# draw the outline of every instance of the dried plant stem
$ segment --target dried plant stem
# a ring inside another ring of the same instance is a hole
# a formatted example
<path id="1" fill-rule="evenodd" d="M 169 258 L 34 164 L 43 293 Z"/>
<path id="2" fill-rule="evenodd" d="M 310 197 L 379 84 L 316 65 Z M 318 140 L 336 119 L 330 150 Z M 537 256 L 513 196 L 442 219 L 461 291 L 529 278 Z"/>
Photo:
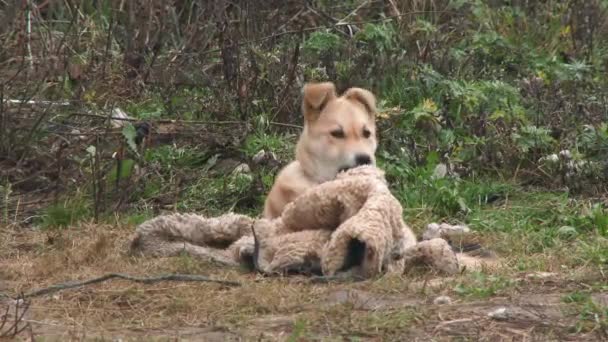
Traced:
<path id="1" fill-rule="evenodd" d="M 83 281 L 61 283 L 37 290 L 24 294 L 24 298 L 28 298 L 40 296 L 63 290 L 99 283 L 112 279 L 117 278 L 145 284 L 151 284 L 163 281 L 203 282 L 211 282 L 229 286 L 240 286 L 240 282 L 214 279 L 204 276 L 199 275 L 181 274 L 170 274 L 148 277 L 138 277 L 117 273 L 110 273 L 99 277 Z"/>
<path id="2" fill-rule="evenodd" d="M 27 44 L 27 48 L 28 58 L 31 70 L 32 68 L 33 70 L 33 59 L 31 47 L 31 25 L 32 13 L 31 8 L 32 4 L 30 0 L 27 0 L 26 5 L 26 22 Z"/>
<path id="3" fill-rule="evenodd" d="M 25 322 L 24 318 L 30 306 L 30 304 L 23 296 L 19 296 L 15 301 L 14 317 L 12 323 L 8 328 L 4 329 L 8 321 L 11 305 L 7 306 L 4 314 L 0 316 L 0 339 L 8 338 L 12 339 L 16 338 L 19 334 L 27 329 L 31 330 L 30 331 L 30 335 L 32 335 L 31 326 L 28 321 L 24 324 L 20 324 Z"/>

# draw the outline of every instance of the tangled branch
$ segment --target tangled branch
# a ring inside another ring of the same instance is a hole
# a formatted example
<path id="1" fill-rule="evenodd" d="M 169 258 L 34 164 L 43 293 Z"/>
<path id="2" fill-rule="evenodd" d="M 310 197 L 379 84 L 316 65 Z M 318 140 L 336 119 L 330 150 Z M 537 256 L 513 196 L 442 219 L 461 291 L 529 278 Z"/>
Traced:
<path id="1" fill-rule="evenodd" d="M 0 338 L 16 338 L 20 334 L 27 329 L 30 329 L 31 333 L 31 325 L 28 323 L 23 324 L 23 319 L 29 308 L 30 302 L 25 300 L 25 297 L 22 295 L 14 301 L 15 306 L 13 314 L 11 311 L 11 304 L 7 305 L 4 313 L 0 317 Z M 9 318 L 10 316 L 14 316 L 12 322 L 8 326 Z"/>

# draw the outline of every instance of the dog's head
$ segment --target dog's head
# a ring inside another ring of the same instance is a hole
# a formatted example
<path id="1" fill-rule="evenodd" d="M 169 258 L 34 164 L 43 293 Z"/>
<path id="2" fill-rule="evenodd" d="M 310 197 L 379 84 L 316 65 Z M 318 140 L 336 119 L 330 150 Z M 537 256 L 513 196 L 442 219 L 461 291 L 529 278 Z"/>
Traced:
<path id="1" fill-rule="evenodd" d="M 333 180 L 339 172 L 361 165 L 375 165 L 375 154 L 377 147 L 376 127 L 375 123 L 376 107 L 376 98 L 370 91 L 360 88 L 354 87 L 347 90 L 339 97 L 336 93 L 335 85 L 329 81 L 322 83 L 309 83 L 304 86 L 303 93 L 302 110 L 305 120 L 303 133 L 298 143 L 298 159 L 303 165 L 305 170 L 321 181 Z"/>

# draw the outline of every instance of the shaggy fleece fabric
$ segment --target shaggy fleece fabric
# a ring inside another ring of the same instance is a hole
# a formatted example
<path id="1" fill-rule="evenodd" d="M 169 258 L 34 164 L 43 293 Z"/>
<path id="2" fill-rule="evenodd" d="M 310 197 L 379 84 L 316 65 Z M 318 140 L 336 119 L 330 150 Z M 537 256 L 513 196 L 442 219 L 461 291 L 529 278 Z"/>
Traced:
<path id="1" fill-rule="evenodd" d="M 175 214 L 156 217 L 138 226 L 131 244 L 131 251 L 152 256 L 172 256 L 183 253 L 229 265 L 253 266 L 257 270 L 267 274 L 284 273 L 292 271 L 332 275 L 340 272 L 351 271 L 362 277 L 371 277 L 387 272 L 403 272 L 412 265 L 424 263 L 437 270 L 452 274 L 459 271 L 459 259 L 446 239 L 452 226 L 446 225 L 428 225 L 433 234 L 428 234 L 423 241 L 417 242 L 415 235 L 402 219 L 402 205 L 390 192 L 382 171 L 374 166 L 361 166 L 341 173 L 333 180 L 314 187 L 297 198 L 287 206 L 281 216 L 275 220 L 257 219 L 233 213 L 211 218 L 193 214 Z"/>

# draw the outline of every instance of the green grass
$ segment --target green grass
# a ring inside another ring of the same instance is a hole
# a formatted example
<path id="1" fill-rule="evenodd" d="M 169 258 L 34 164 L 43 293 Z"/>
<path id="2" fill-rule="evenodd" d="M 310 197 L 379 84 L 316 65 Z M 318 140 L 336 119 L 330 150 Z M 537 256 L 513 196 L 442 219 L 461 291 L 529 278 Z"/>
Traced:
<path id="1" fill-rule="evenodd" d="M 313 28 L 282 16 L 269 22 L 264 9 L 247 33 L 246 46 L 230 64 L 221 34 L 204 14 L 207 6 L 169 5 L 168 10 L 180 14 L 150 18 L 166 32 L 158 43 L 149 41 L 154 56 L 148 55 L 138 78 L 125 77 L 122 59 L 142 48 L 129 37 L 107 36 L 133 26 L 127 15 L 114 15 L 109 2 L 81 2 L 78 21 L 73 21 L 73 11 L 61 4 L 52 7 L 42 26 L 64 36 L 66 68 L 87 69 L 80 77 L 65 77 L 59 82 L 17 76 L 4 97 L 15 98 L 36 94 L 40 99 L 71 99 L 87 108 L 52 108 L 37 120 L 9 120 L 0 133 L 1 164 L 10 170 L 0 182 L 0 222 L 10 225 L 24 215 L 38 217 L 36 223 L 53 237 L 86 232 L 77 224 L 93 219 L 93 183 L 103 196 L 99 221 L 129 228 L 163 212 L 174 211 L 218 215 L 231 211 L 257 216 L 278 171 L 277 166 L 292 161 L 298 132 L 270 122 L 292 123 L 300 106 L 302 81 L 335 81 L 340 91 L 349 85 L 371 89 L 379 101 L 379 166 L 385 170 L 392 192 L 403 203 L 405 221 L 419 233 L 430 222 L 465 223 L 475 231 L 480 242 L 505 260 L 506 270 L 495 273 L 480 272 L 459 276 L 442 289 L 463 301 L 483 300 L 519 291 L 518 273 L 539 271 L 556 272 L 565 278 L 592 278 L 579 282 L 603 292 L 608 263 L 608 209 L 606 203 L 608 172 L 607 27 L 596 23 L 607 22 L 607 1 L 507 2 L 468 0 L 428 1 L 397 2 L 397 12 L 410 14 L 393 17 L 355 0 L 336 6 L 325 0 L 309 4 L 316 13 L 353 22 L 354 35 L 343 34 L 340 27 Z M 130 148 L 119 171 L 112 155 L 126 142 L 133 147 L 133 125 L 121 134 L 99 136 L 102 178 L 92 172 L 87 140 L 76 134 L 63 136 L 68 146 L 63 161 L 51 157 L 49 139 L 62 134 L 48 130 L 66 126 L 86 135 L 89 129 L 106 127 L 71 112 L 105 113 L 105 105 L 117 105 L 135 119 L 197 120 L 196 128 L 178 124 L 175 143 L 148 146 L 139 157 Z M 406 309 L 364 313 L 347 305 L 297 317 L 289 340 L 315 339 L 315 331 L 326 330 L 344 338 L 395 337 L 425 316 Z M 578 319 L 573 332 L 606 330 L 608 312 L 592 301 L 591 288 L 564 295 L 564 302 Z M 273 291 L 269 291 L 272 304 L 263 303 L 257 293 L 244 293 L 247 300 L 231 309 L 249 314 L 286 312 Z M 33 214 L 19 203 L 38 203 L 39 193 L 54 197 L 55 177 L 61 177 L 59 201 Z M 206 273 L 209 266 L 182 255 L 168 265 L 181 272 Z M 18 34 L 4 35 L 7 48 L 0 61 L 10 67 L 9 57 L 20 55 Z M 195 311 L 197 305 L 174 297 L 165 307 L 168 313 Z M 407 289 L 407 279 L 374 283 L 383 294 Z M 280 161 L 258 166 L 250 161 L 261 150 L 274 153 Z M 225 9 L 232 19 L 224 33 L 237 32 L 241 14 Z M 252 171 L 238 174 L 231 172 L 232 163 L 248 163 Z M 248 135 L 230 130 L 234 121 L 242 121 Z M 39 44 L 32 44 L 33 57 L 47 54 Z M 177 66 L 181 69 L 174 77 L 157 72 Z M 199 40 L 193 27 L 204 27 L 209 36 Z M 437 167 L 446 166 L 450 172 L 444 177 L 435 177 Z M 218 136 L 239 144 L 214 145 Z M 16 18 L 26 17 L 27 7 L 15 8 Z M 590 23 L 579 16 L 588 12 L 597 14 Z M 6 28 L 20 34 L 21 26 L 9 23 Z M 100 55 L 110 68 L 96 68 Z M 330 316 L 327 325 L 317 319 Z M 302 35 L 281 34 L 301 30 Z M 267 40 L 269 31 L 280 33 Z M 581 13 L 572 10 L 583 3 Z M 27 146 L 27 158 L 19 154 Z M 225 78 L 234 73 L 235 83 Z M 243 322 L 237 313 L 232 321 Z M 65 257 L 57 256 L 61 268 Z"/>
<path id="2" fill-rule="evenodd" d="M 261 150 L 274 153 L 280 159 L 288 159 L 293 158 L 293 151 L 297 137 L 291 134 L 281 134 L 271 133 L 260 130 L 248 136 L 241 149 L 247 157 L 252 157 Z"/>
<path id="3" fill-rule="evenodd" d="M 228 211 L 244 211 L 252 213 L 259 209 L 261 205 L 260 197 L 255 195 L 252 190 L 255 185 L 254 176 L 250 174 L 231 174 L 224 177 L 203 178 L 199 179 L 196 183 L 189 187 L 181 197 L 183 199 L 178 202 L 178 209 L 181 211 L 202 211 L 210 215 L 219 215 Z"/>
<path id="4" fill-rule="evenodd" d="M 349 303 L 324 308 L 320 308 L 317 312 L 300 315 L 298 322 L 296 333 L 299 338 L 304 338 L 306 337 L 314 339 L 313 331 L 331 331 L 333 336 L 341 336 L 351 341 L 357 341 L 361 338 L 373 336 L 381 336 L 385 338 L 397 338 L 409 330 L 408 327 L 415 325 L 416 321 L 424 319 L 424 311 L 407 308 L 393 309 L 384 309 L 376 311 L 360 310 L 354 307 Z"/>
<path id="5" fill-rule="evenodd" d="M 594 301 L 589 292 L 575 291 L 565 295 L 562 299 L 563 302 L 569 304 L 568 311 L 570 315 L 576 315 L 578 321 L 571 329 L 574 333 L 588 332 L 598 330 L 608 333 L 608 306 L 604 306 Z"/>
<path id="6" fill-rule="evenodd" d="M 380 153 L 379 166 L 385 169 L 393 192 L 403 205 L 405 219 L 416 231 L 420 231 L 430 222 L 464 223 L 483 236 L 500 255 L 518 256 L 512 266 L 519 270 L 546 270 L 552 268 L 545 258 L 536 257 L 548 253 L 571 253 L 564 264 L 573 267 L 584 265 L 594 265 L 603 270 L 608 262 L 608 241 L 606 237 L 607 211 L 600 205 L 590 200 L 572 196 L 567 193 L 520 186 L 516 183 L 500 181 L 488 176 L 462 179 L 449 175 L 437 180 L 432 174 L 438 161 L 428 158 L 426 166 L 415 167 Z M 250 173 L 208 174 L 205 168 L 212 162 L 202 151 L 185 148 L 176 149 L 168 146 L 148 151 L 147 157 L 150 162 L 159 166 L 164 179 L 150 179 L 140 191 L 141 198 L 161 198 L 173 188 L 173 179 L 184 170 L 202 170 L 200 174 L 176 196 L 172 194 L 176 201 L 178 212 L 198 212 L 208 215 L 220 215 L 228 211 L 234 211 L 256 216 L 261 213 L 265 195 L 272 184 L 278 170 L 262 167 L 256 168 Z M 89 218 L 92 213 L 87 201 L 74 200 L 49 207 L 45 212 L 40 223 L 42 227 L 65 227 Z M 278 153 L 288 154 L 293 145 L 286 137 L 270 134 L 254 134 L 245 143 L 244 151 L 250 156 L 261 149 Z M 120 216 L 121 222 L 130 225 L 135 225 L 152 216 L 152 211 L 135 212 Z M 491 294 L 495 285 L 487 284 L 478 289 L 462 287 L 462 294 L 482 296 L 486 288 Z"/>
<path id="7" fill-rule="evenodd" d="M 470 299 L 484 299 L 498 295 L 504 290 L 515 285 L 513 280 L 500 276 L 487 274 L 479 272 L 475 272 L 470 275 L 465 282 L 458 283 L 453 289 L 459 296 Z"/>
<path id="8" fill-rule="evenodd" d="M 76 198 L 74 199 L 52 205 L 45 209 L 39 222 L 40 227 L 44 229 L 49 229 L 66 228 L 91 218 L 92 211 L 87 201 L 83 199 Z"/>

